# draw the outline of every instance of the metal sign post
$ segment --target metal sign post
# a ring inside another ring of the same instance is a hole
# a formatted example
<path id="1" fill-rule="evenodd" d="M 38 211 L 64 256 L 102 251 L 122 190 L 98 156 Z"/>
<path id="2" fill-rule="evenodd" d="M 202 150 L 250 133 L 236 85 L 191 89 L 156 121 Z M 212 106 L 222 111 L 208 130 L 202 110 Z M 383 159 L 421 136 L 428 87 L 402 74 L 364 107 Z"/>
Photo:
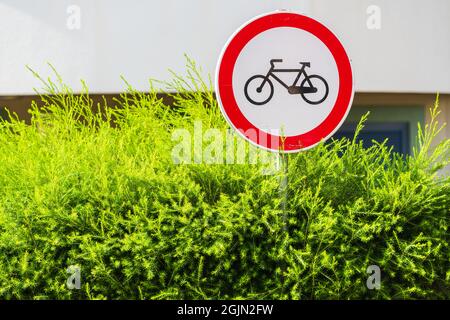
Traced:
<path id="1" fill-rule="evenodd" d="M 288 187 L 288 154 L 284 153 L 282 153 L 281 155 L 280 153 L 282 171 L 280 179 L 280 188 L 281 206 L 283 214 L 284 230 L 288 232 L 288 218 L 287 209 Z"/>
<path id="2" fill-rule="evenodd" d="M 218 60 L 215 77 L 216 94 L 222 113 L 231 126 L 245 139 L 258 147 L 274 152 L 280 153 L 282 171 L 280 185 L 281 207 L 286 230 L 288 223 L 287 205 L 288 195 L 288 153 L 293 153 L 309 149 L 332 136 L 344 121 L 350 109 L 354 93 L 353 75 L 350 60 L 342 44 L 333 32 L 316 20 L 303 15 L 283 10 L 269 13 L 256 17 L 242 25 L 229 39 L 225 45 Z M 282 134 L 278 134 L 282 127 Z"/>

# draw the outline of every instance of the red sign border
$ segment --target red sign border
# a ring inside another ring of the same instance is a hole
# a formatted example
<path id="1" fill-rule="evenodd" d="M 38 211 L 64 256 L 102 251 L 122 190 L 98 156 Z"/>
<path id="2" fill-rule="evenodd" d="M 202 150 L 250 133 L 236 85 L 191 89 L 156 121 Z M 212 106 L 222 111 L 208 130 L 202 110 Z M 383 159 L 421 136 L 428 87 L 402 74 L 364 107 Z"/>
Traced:
<path id="1" fill-rule="evenodd" d="M 234 33 L 225 46 L 218 61 L 216 72 L 216 92 L 220 107 L 228 122 L 246 139 L 252 143 L 267 150 L 272 151 L 291 153 L 309 149 L 332 136 L 342 124 L 350 109 L 354 94 L 353 75 L 350 60 L 343 46 L 336 36 L 325 26 L 312 18 L 296 13 L 279 11 L 281 12 L 272 12 L 255 18 L 245 24 Z M 281 137 L 264 132 L 264 141 L 277 141 L 276 149 L 258 143 L 258 139 L 261 135 L 262 130 L 253 125 L 241 112 L 235 98 L 232 85 L 234 67 L 241 51 L 249 41 L 259 34 L 267 30 L 279 27 L 290 27 L 302 29 L 314 35 L 325 44 L 330 51 L 337 65 L 339 76 L 339 86 L 337 99 L 331 111 L 322 123 L 308 132 L 295 136 Z M 257 135 L 245 133 L 250 131 L 257 132 Z"/>

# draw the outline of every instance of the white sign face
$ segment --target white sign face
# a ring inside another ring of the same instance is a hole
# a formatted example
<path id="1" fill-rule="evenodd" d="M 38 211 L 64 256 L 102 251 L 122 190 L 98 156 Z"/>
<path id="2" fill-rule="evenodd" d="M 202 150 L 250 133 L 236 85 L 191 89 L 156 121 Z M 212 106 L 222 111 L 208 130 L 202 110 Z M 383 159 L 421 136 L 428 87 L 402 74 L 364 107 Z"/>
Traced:
<path id="1" fill-rule="evenodd" d="M 249 22 L 236 32 L 225 47 L 216 72 L 216 89 L 219 102 L 223 113 L 232 126 L 249 141 L 264 148 L 275 151 L 294 152 L 312 147 L 321 141 L 331 136 L 343 122 L 349 110 L 353 96 L 353 80 L 350 62 L 340 42 L 328 29 L 313 19 L 293 13 L 278 12 L 259 17 Z M 269 134 L 269 138 L 259 139 L 253 135 L 244 133 L 250 129 Z M 275 148 L 266 144 L 273 138 L 283 139 L 283 143 Z M 283 137 L 274 133 L 281 133 Z"/>
<path id="2" fill-rule="evenodd" d="M 331 53 L 325 45 L 314 35 L 301 29 L 283 27 L 266 30 L 255 37 L 242 49 L 236 62 L 233 78 L 233 91 L 242 112 L 248 120 L 263 131 L 272 132 L 283 128 L 285 136 L 293 136 L 305 133 L 313 129 L 325 120 L 336 102 L 338 91 L 339 76 L 336 64 Z M 306 101 L 298 91 L 289 90 L 289 86 L 301 89 L 301 83 L 306 77 L 310 77 L 311 81 L 317 88 L 317 92 L 304 94 Z M 260 93 L 256 92 L 263 78 L 256 78 L 248 84 L 246 92 L 251 101 L 245 95 L 245 83 L 254 75 L 268 76 L 273 88 L 267 84 Z M 264 105 L 257 105 L 252 102 L 261 102 L 268 98 L 269 93 L 274 95 Z M 318 104 L 311 104 L 308 100 L 316 102 L 324 98 L 324 101 Z M 283 61 L 273 63 L 273 69 L 270 61 L 274 59 L 279 59 Z M 294 83 L 300 72 L 303 72 L 296 83 Z M 315 74 L 322 78 L 312 78 Z M 310 65 L 308 66 L 301 63 L 306 62 Z M 324 79 L 325 83 L 320 79 Z"/>

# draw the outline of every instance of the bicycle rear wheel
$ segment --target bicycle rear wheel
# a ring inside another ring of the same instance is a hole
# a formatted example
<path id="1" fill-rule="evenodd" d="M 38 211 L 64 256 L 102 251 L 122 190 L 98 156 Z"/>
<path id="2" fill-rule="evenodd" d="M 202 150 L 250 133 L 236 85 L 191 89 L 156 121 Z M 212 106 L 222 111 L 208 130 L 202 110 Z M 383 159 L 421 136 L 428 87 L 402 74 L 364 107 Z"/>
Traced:
<path id="1" fill-rule="evenodd" d="M 304 93 L 306 92 L 301 92 L 301 96 L 306 102 L 310 104 L 315 105 L 322 103 L 327 97 L 329 92 L 329 88 L 327 83 L 324 78 L 318 75 L 312 75 L 305 77 L 301 84 L 301 88 L 305 87 L 305 84 L 308 83 L 307 88 L 309 88 L 311 83 L 316 89 L 317 87 L 317 92 L 314 93 L 310 92 Z"/>

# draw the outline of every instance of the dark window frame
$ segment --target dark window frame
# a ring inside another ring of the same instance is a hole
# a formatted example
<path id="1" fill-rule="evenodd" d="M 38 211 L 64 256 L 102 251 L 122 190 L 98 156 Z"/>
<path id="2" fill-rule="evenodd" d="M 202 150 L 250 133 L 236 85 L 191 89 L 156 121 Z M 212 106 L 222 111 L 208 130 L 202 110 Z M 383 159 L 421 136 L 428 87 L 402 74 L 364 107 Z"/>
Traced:
<path id="1" fill-rule="evenodd" d="M 384 133 L 400 132 L 401 136 L 399 149 L 402 154 L 411 154 L 411 150 L 409 140 L 409 126 L 409 122 L 365 122 L 363 130 L 362 128 L 361 133 L 367 134 L 371 132 Z M 357 126 L 357 122 L 349 122 L 343 124 L 333 136 L 337 134 L 342 133 L 348 136 L 353 136 Z"/>

